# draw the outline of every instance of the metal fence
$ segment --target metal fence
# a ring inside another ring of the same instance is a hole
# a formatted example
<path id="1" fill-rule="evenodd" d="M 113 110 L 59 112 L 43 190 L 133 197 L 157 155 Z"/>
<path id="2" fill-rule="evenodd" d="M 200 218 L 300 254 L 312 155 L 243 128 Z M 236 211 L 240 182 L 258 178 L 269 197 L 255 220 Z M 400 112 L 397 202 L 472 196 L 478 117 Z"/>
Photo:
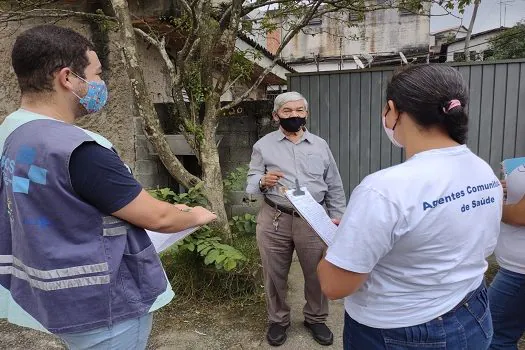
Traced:
<path id="1" fill-rule="evenodd" d="M 386 98 L 385 93 L 386 86 L 393 73 L 393 67 L 376 69 L 341 71 L 299 73 L 289 75 L 288 80 L 289 91 L 299 91 L 306 97 L 309 103 L 310 115 L 308 123 L 309 130 L 325 139 L 329 144 L 339 167 L 347 197 L 356 185 L 368 174 L 403 161 L 403 152 L 392 145 L 382 129 L 381 114 Z M 512 61 L 478 62 L 452 64 L 460 71 L 470 88 L 469 116 L 470 120 L 468 142 L 470 149 L 492 165 L 496 172 L 502 159 L 525 155 L 525 59 Z"/>

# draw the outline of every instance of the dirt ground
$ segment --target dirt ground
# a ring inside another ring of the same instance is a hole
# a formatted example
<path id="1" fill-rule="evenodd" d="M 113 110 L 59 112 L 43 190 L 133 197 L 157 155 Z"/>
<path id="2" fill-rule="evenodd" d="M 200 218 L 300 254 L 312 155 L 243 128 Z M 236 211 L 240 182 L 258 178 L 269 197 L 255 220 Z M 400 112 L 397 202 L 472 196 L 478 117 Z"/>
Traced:
<path id="1" fill-rule="evenodd" d="M 197 307 L 191 310 L 185 307 L 183 312 L 177 309 L 176 300 L 169 307 L 155 315 L 153 329 L 148 349 L 162 350 L 175 349 L 207 350 L 230 349 L 234 350 L 247 349 L 272 349 L 265 340 L 266 324 L 266 317 L 263 305 L 242 308 L 238 307 L 227 308 L 207 305 L 201 309 Z M 298 262 L 294 261 L 290 272 L 289 283 L 289 301 L 292 311 L 292 324 L 288 332 L 288 340 L 280 349 L 285 350 L 324 349 L 328 348 L 316 343 L 303 325 L 302 309 L 304 304 L 303 289 L 303 276 Z M 53 336 L 8 324 L 0 320 L 0 335 L 1 343 L 0 348 L 12 350 L 42 349 L 51 350 L 65 348 L 61 342 Z M 342 349 L 342 329 L 344 310 L 342 301 L 331 302 L 330 316 L 327 323 L 334 333 L 334 344 L 330 349 Z"/>
<path id="2" fill-rule="evenodd" d="M 265 340 L 266 317 L 263 305 L 243 307 L 196 306 L 192 308 L 183 307 L 183 312 L 175 300 L 171 305 L 155 315 L 154 326 L 148 349 L 163 350 L 211 350 L 230 349 L 234 350 L 255 349 L 272 349 Z M 290 273 L 290 280 L 289 301 L 292 311 L 292 325 L 288 332 L 288 341 L 278 349 L 284 350 L 327 349 L 342 349 L 342 333 L 344 309 L 342 301 L 331 302 L 328 324 L 334 334 L 334 345 L 327 347 L 318 345 L 303 326 L 302 308 L 304 304 L 303 291 L 303 276 L 298 262 L 294 261 Z M 64 349 L 63 344 L 53 336 L 11 325 L 0 320 L 0 348 L 12 350 L 43 349 L 47 350 Z M 521 343 L 520 350 L 525 350 L 525 343 Z"/>

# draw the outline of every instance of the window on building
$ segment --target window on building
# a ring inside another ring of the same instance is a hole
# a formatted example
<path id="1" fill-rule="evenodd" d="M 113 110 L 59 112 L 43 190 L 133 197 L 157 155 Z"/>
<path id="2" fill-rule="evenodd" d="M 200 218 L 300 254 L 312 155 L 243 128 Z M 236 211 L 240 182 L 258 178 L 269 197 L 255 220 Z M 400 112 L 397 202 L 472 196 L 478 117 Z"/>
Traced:
<path id="1" fill-rule="evenodd" d="M 322 24 L 322 19 L 320 18 L 315 18 L 311 20 L 310 20 L 308 24 L 308 26 L 317 26 Z"/>
<path id="2" fill-rule="evenodd" d="M 266 96 L 267 100 L 274 101 L 277 96 L 282 93 L 287 92 L 287 88 L 286 87 L 282 88 L 283 87 L 273 88 L 269 87 L 266 93 Z"/>
<path id="3" fill-rule="evenodd" d="M 453 56 L 453 60 L 456 62 L 464 62 L 465 60 L 465 56 L 463 52 L 455 52 Z"/>
<path id="4" fill-rule="evenodd" d="M 493 58 L 494 56 L 494 51 L 491 49 L 486 49 L 482 54 L 483 57 L 481 58 L 484 60 L 489 60 Z"/>
<path id="5" fill-rule="evenodd" d="M 357 11 L 350 11 L 349 14 L 348 20 L 351 22 L 356 22 L 361 20 L 362 18 L 362 13 L 361 13 Z"/>

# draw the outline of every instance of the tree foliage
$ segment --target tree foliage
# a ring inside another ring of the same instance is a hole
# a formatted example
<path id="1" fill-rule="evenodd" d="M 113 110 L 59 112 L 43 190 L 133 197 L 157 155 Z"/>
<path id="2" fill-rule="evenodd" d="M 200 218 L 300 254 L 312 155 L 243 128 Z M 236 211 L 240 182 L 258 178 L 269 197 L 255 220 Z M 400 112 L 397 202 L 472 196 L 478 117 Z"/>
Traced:
<path id="1" fill-rule="evenodd" d="M 490 44 L 492 52 L 492 59 L 512 59 L 525 58 L 525 21 L 521 21 L 514 26 L 500 33 L 490 40 Z"/>

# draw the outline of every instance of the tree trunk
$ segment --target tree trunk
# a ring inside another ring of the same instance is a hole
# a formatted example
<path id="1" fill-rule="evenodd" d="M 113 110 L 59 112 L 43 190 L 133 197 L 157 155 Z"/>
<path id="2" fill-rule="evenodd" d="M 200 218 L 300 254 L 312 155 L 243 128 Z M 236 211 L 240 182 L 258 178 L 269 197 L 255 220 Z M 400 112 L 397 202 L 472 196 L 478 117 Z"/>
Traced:
<path id="1" fill-rule="evenodd" d="M 212 210 L 216 213 L 218 217 L 216 226 L 224 233 L 226 239 L 231 242 L 232 238 L 224 203 L 224 196 L 222 175 L 218 151 L 216 144 L 213 140 L 215 139 L 215 132 L 210 132 L 206 127 L 204 128 L 205 140 L 201 146 L 201 162 L 203 171 L 204 191 Z"/>
<path id="2" fill-rule="evenodd" d="M 143 72 L 140 66 L 137 53 L 134 29 L 131 20 L 128 5 L 126 0 L 111 0 L 114 11 L 119 24 L 119 29 L 126 70 L 132 86 L 132 92 L 134 96 L 134 113 L 143 119 L 145 124 L 145 134 L 157 151 L 162 162 L 173 177 L 186 188 L 194 187 L 201 180 L 187 171 L 182 164 L 174 154 L 164 136 L 159 120 L 148 92 L 144 81 Z"/>
<path id="3" fill-rule="evenodd" d="M 465 41 L 464 51 L 465 61 L 468 62 L 470 61 L 470 39 L 472 34 L 473 28 L 477 14 L 477 13 L 479 6 L 481 0 L 475 0 L 474 5 L 473 13 L 470 22 Z"/>
<path id="4" fill-rule="evenodd" d="M 227 61 L 234 51 L 234 46 L 230 48 L 226 47 L 224 55 L 221 59 L 214 58 L 210 53 L 210 49 L 220 43 L 221 33 L 218 26 L 210 25 L 200 33 L 201 49 L 200 60 L 201 58 L 201 83 L 206 91 L 204 117 L 201 125 L 204 137 L 199 146 L 200 154 L 200 159 L 203 173 L 202 175 L 205 185 L 206 196 L 213 210 L 218 216 L 217 224 L 224 233 L 227 240 L 231 242 L 232 238 L 224 203 L 224 193 L 221 168 L 215 135 L 218 123 L 220 104 L 220 98 L 222 91 L 220 87 L 214 86 L 214 80 L 213 75 L 217 76 L 218 81 L 215 84 L 224 84 L 228 81 L 231 58 Z M 203 6 L 203 11 L 204 17 L 210 24 L 214 20 L 211 16 L 211 2 Z M 225 63 L 228 63 L 226 71 L 224 69 Z"/>

